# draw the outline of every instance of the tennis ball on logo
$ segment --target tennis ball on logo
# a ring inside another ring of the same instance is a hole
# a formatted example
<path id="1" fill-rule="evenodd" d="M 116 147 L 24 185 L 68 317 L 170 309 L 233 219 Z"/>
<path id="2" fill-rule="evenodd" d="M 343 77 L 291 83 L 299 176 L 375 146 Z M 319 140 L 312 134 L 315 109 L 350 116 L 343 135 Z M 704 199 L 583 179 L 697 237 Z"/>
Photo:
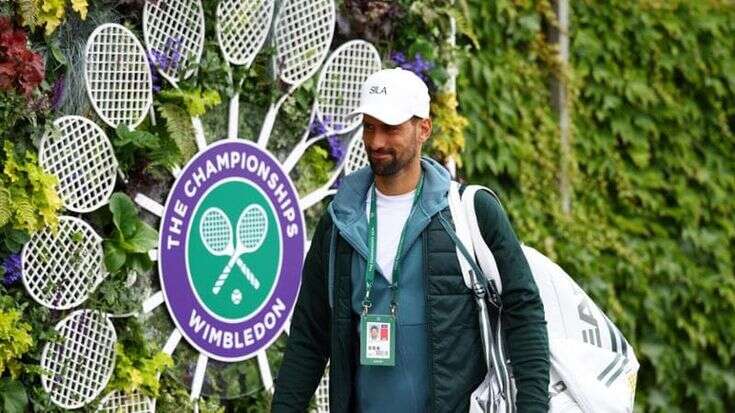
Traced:
<path id="1" fill-rule="evenodd" d="M 238 305 L 242 300 L 242 294 L 240 290 L 238 289 L 234 289 L 231 294 L 231 300 L 233 304 Z"/>

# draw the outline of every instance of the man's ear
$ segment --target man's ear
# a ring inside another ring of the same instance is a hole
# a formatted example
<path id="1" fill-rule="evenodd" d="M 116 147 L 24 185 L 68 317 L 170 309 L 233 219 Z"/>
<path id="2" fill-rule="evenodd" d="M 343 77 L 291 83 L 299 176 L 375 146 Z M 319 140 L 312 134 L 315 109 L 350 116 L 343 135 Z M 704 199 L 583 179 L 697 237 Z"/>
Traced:
<path id="1" fill-rule="evenodd" d="M 430 138 L 432 131 L 433 126 L 431 117 L 424 119 L 420 118 L 418 123 L 419 133 L 419 138 L 422 144 Z"/>

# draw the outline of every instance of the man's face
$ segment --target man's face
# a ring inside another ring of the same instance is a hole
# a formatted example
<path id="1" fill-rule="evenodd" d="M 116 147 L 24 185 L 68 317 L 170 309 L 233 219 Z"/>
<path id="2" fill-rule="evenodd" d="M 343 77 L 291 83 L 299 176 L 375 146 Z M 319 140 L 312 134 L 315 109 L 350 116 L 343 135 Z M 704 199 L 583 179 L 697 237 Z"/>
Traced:
<path id="1" fill-rule="evenodd" d="M 363 138 L 371 167 L 374 174 L 380 176 L 388 176 L 396 174 L 413 161 L 420 153 L 423 142 L 427 139 L 431 129 L 431 119 L 412 119 L 398 125 L 388 125 L 369 115 L 363 115 Z"/>
<path id="2" fill-rule="evenodd" d="M 378 335 L 378 329 L 376 327 L 372 327 L 370 331 L 371 338 L 373 339 L 377 339 Z"/>

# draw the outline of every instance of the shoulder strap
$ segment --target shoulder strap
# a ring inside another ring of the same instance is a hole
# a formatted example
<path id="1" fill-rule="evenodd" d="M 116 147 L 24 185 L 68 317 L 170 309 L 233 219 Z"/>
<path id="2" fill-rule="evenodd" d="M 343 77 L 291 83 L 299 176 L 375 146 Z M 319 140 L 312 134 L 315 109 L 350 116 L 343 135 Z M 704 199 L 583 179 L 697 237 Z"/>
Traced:
<path id="1" fill-rule="evenodd" d="M 469 185 L 465 189 L 461 197 L 461 203 L 471 240 L 478 263 L 483 272 L 488 279 L 494 282 L 499 293 L 502 293 L 502 283 L 496 261 L 492 252 L 482 236 L 480 229 L 474 202 L 476 193 L 481 190 L 487 191 L 500 203 L 499 199 L 493 191 L 486 187 L 478 185 Z"/>
<path id="2" fill-rule="evenodd" d="M 451 215 L 454 222 L 456 236 L 459 242 L 456 243 L 457 254 L 464 281 L 468 289 L 473 289 L 474 285 L 471 274 L 473 269 L 467 256 L 474 257 L 475 253 L 469 227 L 464 212 L 463 214 L 459 189 L 460 185 L 455 181 L 451 181 L 448 197 L 448 202 Z"/>

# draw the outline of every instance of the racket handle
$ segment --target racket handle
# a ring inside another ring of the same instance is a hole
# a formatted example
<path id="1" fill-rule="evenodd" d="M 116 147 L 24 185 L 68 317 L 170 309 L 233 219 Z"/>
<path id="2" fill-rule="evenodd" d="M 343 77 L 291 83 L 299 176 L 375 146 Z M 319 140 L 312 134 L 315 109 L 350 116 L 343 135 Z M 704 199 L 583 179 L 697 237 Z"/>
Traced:
<path id="1" fill-rule="evenodd" d="M 253 288 L 257 290 L 260 286 L 259 280 L 255 276 L 251 270 L 246 266 L 242 260 L 238 258 L 237 265 Z"/>
<path id="2" fill-rule="evenodd" d="M 191 120 L 195 135 L 195 139 L 197 147 L 200 152 L 206 150 L 207 144 L 205 137 L 202 123 L 200 117 L 192 117 Z"/>
<path id="3" fill-rule="evenodd" d="M 257 143 L 261 148 L 266 148 L 274 125 L 277 114 L 277 110 L 276 106 L 272 105 L 269 110 L 264 119 L 263 124 L 260 131 Z"/>
<path id="4" fill-rule="evenodd" d="M 266 148 L 276 119 L 280 108 L 288 97 L 293 93 L 296 88 L 295 84 L 273 105 L 269 109 L 262 126 L 260 132 L 257 143 L 261 148 Z"/>
<path id="5" fill-rule="evenodd" d="M 228 132 L 228 139 L 237 139 L 238 135 L 239 119 L 239 94 L 235 93 L 231 98 L 229 104 Z"/>
<path id="6" fill-rule="evenodd" d="M 217 295 L 228 278 L 235 263 L 239 258 L 237 255 L 233 255 L 217 279 L 212 289 L 213 294 Z"/>

